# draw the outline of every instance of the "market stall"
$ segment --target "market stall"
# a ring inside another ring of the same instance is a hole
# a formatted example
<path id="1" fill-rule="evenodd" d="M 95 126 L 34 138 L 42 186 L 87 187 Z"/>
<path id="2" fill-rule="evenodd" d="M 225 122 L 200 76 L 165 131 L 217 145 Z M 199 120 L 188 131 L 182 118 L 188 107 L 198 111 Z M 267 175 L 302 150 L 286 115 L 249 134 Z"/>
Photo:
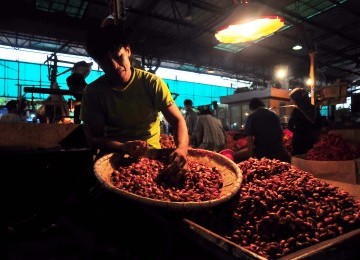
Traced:
<path id="1" fill-rule="evenodd" d="M 215 245 L 235 258 L 248 259 L 316 259 L 322 258 L 335 259 L 341 258 L 348 259 L 359 255 L 354 245 L 359 242 L 360 238 L 359 220 L 355 220 L 359 214 L 359 186 L 335 181 L 329 181 L 318 179 L 307 173 L 294 168 L 279 170 L 281 163 L 265 159 L 240 163 L 240 168 L 244 170 L 244 180 L 239 197 L 230 204 L 225 205 L 203 215 L 193 214 L 185 219 L 186 226 L 203 239 L 202 243 Z M 344 205 L 344 201 L 354 203 L 349 209 Z M 285 201 L 281 202 L 285 196 Z M 349 227 L 354 224 L 353 228 Z"/>
<path id="2" fill-rule="evenodd" d="M 228 104 L 229 108 L 230 125 L 231 129 L 238 129 L 243 128 L 247 116 L 250 112 L 248 105 L 249 101 L 254 97 L 261 98 L 267 108 L 271 108 L 275 113 L 277 113 L 284 123 L 287 123 L 288 118 L 290 114 L 291 110 L 289 95 L 289 89 L 280 89 L 271 87 L 269 88 L 251 90 L 227 96 L 220 97 L 221 104 Z"/>
<path id="3" fill-rule="evenodd" d="M 291 163 L 298 168 L 311 173 L 316 177 L 331 180 L 354 184 L 359 184 L 360 152 L 359 133 L 359 129 L 352 128 L 354 129 L 335 129 L 322 134 L 319 139 L 307 153 L 302 155 L 292 156 Z"/>
<path id="4" fill-rule="evenodd" d="M 335 182 L 331 184 L 295 167 L 290 164 L 264 158 L 260 160 L 252 158 L 237 164 L 243 175 L 240 190 L 220 203 L 207 204 L 206 199 L 202 202 L 190 203 L 188 208 L 181 198 L 167 200 L 162 194 L 168 194 L 160 188 L 161 192 L 156 189 L 155 194 L 149 193 L 139 197 L 141 188 L 134 186 L 114 186 L 113 181 L 116 175 L 110 178 L 112 170 L 108 163 L 110 157 L 98 162 L 95 170 L 103 172 L 101 164 L 105 164 L 106 179 L 98 175 L 106 187 L 119 195 L 136 201 L 141 205 L 154 206 L 155 211 L 166 218 L 175 231 L 181 233 L 198 246 L 220 255 L 222 258 L 267 259 L 284 259 L 324 257 L 335 258 L 340 254 L 354 254 L 354 250 L 346 251 L 345 248 L 359 240 L 360 230 L 360 217 L 359 190 L 358 185 L 342 184 Z M 229 159 L 220 155 L 215 156 L 228 163 Z M 175 193 L 182 194 L 183 190 L 174 189 Z M 136 191 L 136 196 L 128 194 Z M 121 191 L 115 191 L 116 187 Z"/>

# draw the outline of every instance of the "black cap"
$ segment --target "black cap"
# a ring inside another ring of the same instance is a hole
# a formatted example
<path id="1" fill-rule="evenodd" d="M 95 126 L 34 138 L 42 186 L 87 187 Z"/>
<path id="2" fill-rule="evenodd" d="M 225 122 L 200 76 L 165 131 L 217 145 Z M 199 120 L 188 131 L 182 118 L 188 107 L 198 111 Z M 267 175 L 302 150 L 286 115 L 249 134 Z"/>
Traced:
<path id="1" fill-rule="evenodd" d="M 72 66 L 75 68 L 80 67 L 89 67 L 93 65 L 93 63 L 91 62 L 88 63 L 84 61 L 81 61 L 76 63 Z"/>
<path id="2" fill-rule="evenodd" d="M 259 98 L 252 98 L 249 103 L 249 106 L 250 110 L 254 110 L 260 107 L 265 107 L 265 105 L 263 101 Z"/>
<path id="3" fill-rule="evenodd" d="M 110 51 L 112 52 L 117 51 L 122 47 L 130 45 L 125 34 L 124 30 L 120 27 L 113 25 L 109 25 L 104 27 L 98 27 L 88 32 L 86 39 L 86 50 L 90 57 L 91 57 L 95 60 L 97 60 L 105 55 Z"/>

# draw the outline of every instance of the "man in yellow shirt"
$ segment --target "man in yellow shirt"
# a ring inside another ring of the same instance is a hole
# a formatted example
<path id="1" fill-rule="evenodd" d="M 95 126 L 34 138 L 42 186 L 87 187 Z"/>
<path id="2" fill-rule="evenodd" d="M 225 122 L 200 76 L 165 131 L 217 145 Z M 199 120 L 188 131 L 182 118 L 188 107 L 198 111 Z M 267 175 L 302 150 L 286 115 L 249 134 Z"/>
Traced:
<path id="1" fill-rule="evenodd" d="M 130 62 L 131 50 L 125 35 L 118 27 L 110 25 L 91 31 L 88 35 L 86 42 L 86 49 L 88 53 L 101 67 L 105 74 L 94 81 L 85 88 L 82 101 L 81 119 L 89 128 L 91 136 L 92 144 L 103 152 L 124 152 L 132 156 L 138 156 L 144 154 L 148 146 L 152 148 L 160 148 L 160 111 L 173 128 L 175 140 L 177 147 L 170 157 L 171 165 L 174 169 L 183 168 L 186 164 L 186 158 L 188 146 L 188 135 L 185 121 L 179 109 L 176 105 L 166 84 L 161 78 L 149 72 L 132 67 Z"/>

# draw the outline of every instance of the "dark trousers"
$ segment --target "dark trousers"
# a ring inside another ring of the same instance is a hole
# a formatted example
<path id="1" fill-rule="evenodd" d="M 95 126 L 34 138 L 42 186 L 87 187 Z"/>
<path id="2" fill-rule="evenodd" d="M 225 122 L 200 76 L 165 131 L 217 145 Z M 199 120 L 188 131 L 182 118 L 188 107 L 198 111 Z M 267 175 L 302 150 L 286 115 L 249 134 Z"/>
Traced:
<path id="1" fill-rule="evenodd" d="M 80 117 L 81 105 L 75 105 L 74 108 L 74 123 L 76 124 L 80 124 L 81 122 Z"/>

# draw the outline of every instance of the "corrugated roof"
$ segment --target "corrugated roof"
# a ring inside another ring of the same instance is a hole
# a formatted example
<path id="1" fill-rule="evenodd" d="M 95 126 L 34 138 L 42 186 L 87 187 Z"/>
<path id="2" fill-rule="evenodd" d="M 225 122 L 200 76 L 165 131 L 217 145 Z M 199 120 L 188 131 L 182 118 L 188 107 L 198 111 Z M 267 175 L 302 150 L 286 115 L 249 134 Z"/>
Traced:
<path id="1" fill-rule="evenodd" d="M 333 81 L 338 78 L 349 82 L 360 79 L 360 25 L 360 1 L 356 0 L 264 0 L 250 1 L 246 6 L 235 0 L 222 1 L 214 0 L 142 0 L 122 1 L 118 0 L 126 14 L 124 25 L 133 41 L 132 50 L 139 57 L 154 57 L 161 60 L 162 66 L 197 71 L 206 71 L 212 67 L 217 75 L 253 80 L 271 80 L 274 67 L 279 64 L 288 64 L 295 78 L 306 77 L 309 73 L 309 51 L 316 51 L 316 67 L 319 79 L 324 83 Z M 32 48 L 79 55 L 86 55 L 83 45 L 86 31 L 93 26 L 98 25 L 110 12 L 107 0 L 17 0 L 5 4 L 0 12 L 0 44 L 16 47 Z M 218 42 L 213 34 L 220 28 L 251 15 L 278 15 L 284 17 L 286 26 L 277 32 L 254 42 L 239 44 L 223 44 Z M 301 50 L 296 52 L 291 49 L 296 42 L 301 42 L 305 47 Z"/>

